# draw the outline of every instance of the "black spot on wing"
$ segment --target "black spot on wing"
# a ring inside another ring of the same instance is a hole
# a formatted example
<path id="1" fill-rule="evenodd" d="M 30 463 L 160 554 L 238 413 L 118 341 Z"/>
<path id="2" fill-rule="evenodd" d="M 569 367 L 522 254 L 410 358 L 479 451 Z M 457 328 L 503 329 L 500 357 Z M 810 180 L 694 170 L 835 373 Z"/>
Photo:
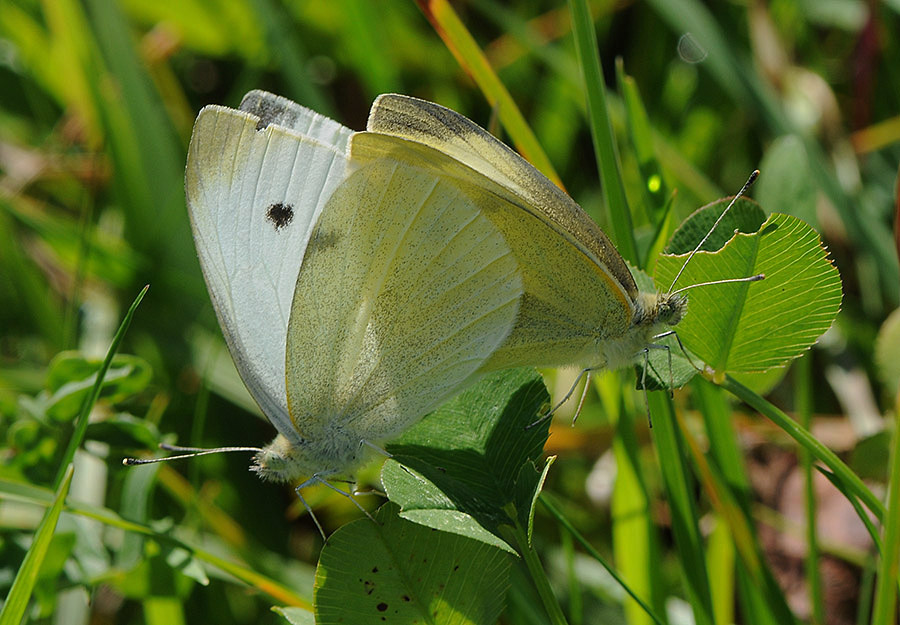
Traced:
<path id="1" fill-rule="evenodd" d="M 279 203 L 271 204 L 266 213 L 267 220 L 272 223 L 277 232 L 291 223 L 294 215 L 293 206 L 289 204 Z"/>

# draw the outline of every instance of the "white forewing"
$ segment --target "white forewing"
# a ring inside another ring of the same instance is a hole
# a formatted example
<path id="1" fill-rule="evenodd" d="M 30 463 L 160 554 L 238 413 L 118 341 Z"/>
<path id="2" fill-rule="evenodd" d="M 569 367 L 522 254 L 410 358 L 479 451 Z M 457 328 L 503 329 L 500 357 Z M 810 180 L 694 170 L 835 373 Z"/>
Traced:
<path id="1" fill-rule="evenodd" d="M 285 383 L 285 344 L 294 288 L 311 230 L 330 195 L 348 173 L 347 143 L 352 132 L 333 121 L 282 98 L 261 92 L 250 92 L 242 105 L 251 112 L 216 106 L 204 107 L 195 123 L 186 167 L 186 195 L 199 259 L 221 327 L 237 367 L 250 392 L 268 418 L 291 441 L 299 440 L 288 416 Z"/>
<path id="2" fill-rule="evenodd" d="M 261 129 L 269 125 L 281 126 L 324 144 L 332 146 L 342 151 L 346 149 L 352 131 L 339 123 L 281 96 L 259 90 L 247 92 L 242 101 L 239 109 L 259 118 L 256 128 Z"/>
<path id="3" fill-rule="evenodd" d="M 288 398 L 292 417 L 322 471 L 341 464 L 341 451 L 356 453 L 362 440 L 377 441 L 392 437 L 465 386 L 513 327 L 523 287 L 518 266 L 501 233 L 480 213 L 485 206 L 502 200 L 475 187 L 402 162 L 382 158 L 357 169 L 333 195 L 314 231 L 297 283 L 288 336 Z"/>

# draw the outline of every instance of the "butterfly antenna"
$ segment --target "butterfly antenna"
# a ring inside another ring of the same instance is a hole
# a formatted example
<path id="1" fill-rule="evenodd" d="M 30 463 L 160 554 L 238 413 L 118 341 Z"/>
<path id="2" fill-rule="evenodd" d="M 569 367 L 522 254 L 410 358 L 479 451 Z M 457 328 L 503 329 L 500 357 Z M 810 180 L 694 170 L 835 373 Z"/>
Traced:
<path id="1" fill-rule="evenodd" d="M 259 453 L 263 449 L 255 447 L 229 447 L 207 448 L 185 447 L 170 445 L 163 443 L 158 448 L 168 451 L 185 452 L 177 455 L 158 458 L 149 458 L 145 459 L 128 457 L 122 459 L 123 466 L 133 466 L 157 463 L 196 457 L 218 453 L 231 452 L 252 452 Z"/>
<path id="2" fill-rule="evenodd" d="M 731 283 L 752 282 L 759 281 L 765 279 L 765 274 L 756 274 L 756 275 L 740 278 L 724 279 L 694 284 L 669 292 L 673 295 L 698 287 Z"/>
<path id="3" fill-rule="evenodd" d="M 739 192 L 734 196 L 726 208 L 717 219 L 704 237 L 690 253 L 670 286 L 669 292 L 671 293 L 675 285 L 693 256 L 699 251 L 738 199 L 745 194 L 756 180 L 760 174 L 759 170 L 754 170 Z M 746 281 L 746 279 L 738 279 L 737 281 Z"/>

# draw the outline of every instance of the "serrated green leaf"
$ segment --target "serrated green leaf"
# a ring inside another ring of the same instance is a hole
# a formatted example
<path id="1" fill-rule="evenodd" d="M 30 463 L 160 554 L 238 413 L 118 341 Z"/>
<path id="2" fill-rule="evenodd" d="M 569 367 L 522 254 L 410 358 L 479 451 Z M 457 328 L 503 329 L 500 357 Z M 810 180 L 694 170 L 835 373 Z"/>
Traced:
<path id="1" fill-rule="evenodd" d="M 764 371 L 800 356 L 831 324 L 840 308 L 841 284 L 838 272 L 829 259 L 815 230 L 801 220 L 787 215 L 772 214 L 756 233 L 737 235 L 716 253 L 698 252 L 687 266 L 677 286 L 681 288 L 693 284 L 765 274 L 765 280 L 751 283 L 722 284 L 697 288 L 689 291 L 688 314 L 678 327 L 678 334 L 685 346 L 718 373 Z M 660 257 L 657 267 L 657 283 L 670 284 L 684 263 L 686 255 Z"/>
<path id="2" fill-rule="evenodd" d="M 396 505 L 387 502 L 377 513 L 375 523 L 366 518 L 344 525 L 330 537 L 323 548 L 317 569 L 314 600 L 317 624 L 322 625 L 336 624 L 375 625 L 426 623 L 445 625 L 494 624 L 502 611 L 509 580 L 510 556 L 495 548 L 451 533 L 441 532 L 401 519 Z"/>
<path id="3" fill-rule="evenodd" d="M 498 526 L 511 523 L 505 505 L 516 500 L 517 488 L 537 488 L 537 480 L 529 485 L 517 485 L 523 465 L 538 461 L 548 434 L 548 423 L 526 429 L 542 408 L 548 405 L 549 397 L 540 377 L 533 369 L 523 368 L 494 374 L 464 392 L 424 419 L 421 423 L 386 447 L 396 462 L 387 462 L 382 473 L 382 481 L 388 498 L 401 506 L 404 518 L 494 544 L 503 539 Z M 494 536 L 490 539 L 474 527 L 482 528 Z M 423 514 L 426 510 L 443 511 L 439 514 Z M 396 464 L 401 462 L 408 470 Z"/>

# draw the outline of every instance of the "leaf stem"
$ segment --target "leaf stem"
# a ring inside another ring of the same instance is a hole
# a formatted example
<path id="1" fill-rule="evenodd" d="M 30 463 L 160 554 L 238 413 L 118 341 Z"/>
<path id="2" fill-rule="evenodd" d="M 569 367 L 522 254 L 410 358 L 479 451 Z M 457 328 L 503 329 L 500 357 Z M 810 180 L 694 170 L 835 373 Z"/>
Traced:
<path id="1" fill-rule="evenodd" d="M 551 621 L 554 625 L 567 625 L 567 620 L 547 577 L 539 558 L 529 541 L 527 531 L 519 521 L 515 510 L 509 510 L 510 520 L 515 519 L 512 531 L 519 549 L 519 553 L 524 561 L 543 604 Z"/>
<path id="2" fill-rule="evenodd" d="M 589 542 L 571 523 L 562 513 L 548 493 L 544 492 L 540 495 L 540 500 L 544 507 L 560 524 L 585 550 L 593 558 L 612 576 L 621 587 L 646 613 L 657 625 L 663 625 L 663 621 L 658 617 L 650 606 L 639 596 L 633 590 L 618 573 Z"/>
<path id="3" fill-rule="evenodd" d="M 763 415 L 771 420 L 832 471 L 848 490 L 861 500 L 870 511 L 881 521 L 885 513 L 884 505 L 849 467 L 830 449 L 817 440 L 811 433 L 779 409 L 759 395 L 727 374 L 720 385 Z"/>

